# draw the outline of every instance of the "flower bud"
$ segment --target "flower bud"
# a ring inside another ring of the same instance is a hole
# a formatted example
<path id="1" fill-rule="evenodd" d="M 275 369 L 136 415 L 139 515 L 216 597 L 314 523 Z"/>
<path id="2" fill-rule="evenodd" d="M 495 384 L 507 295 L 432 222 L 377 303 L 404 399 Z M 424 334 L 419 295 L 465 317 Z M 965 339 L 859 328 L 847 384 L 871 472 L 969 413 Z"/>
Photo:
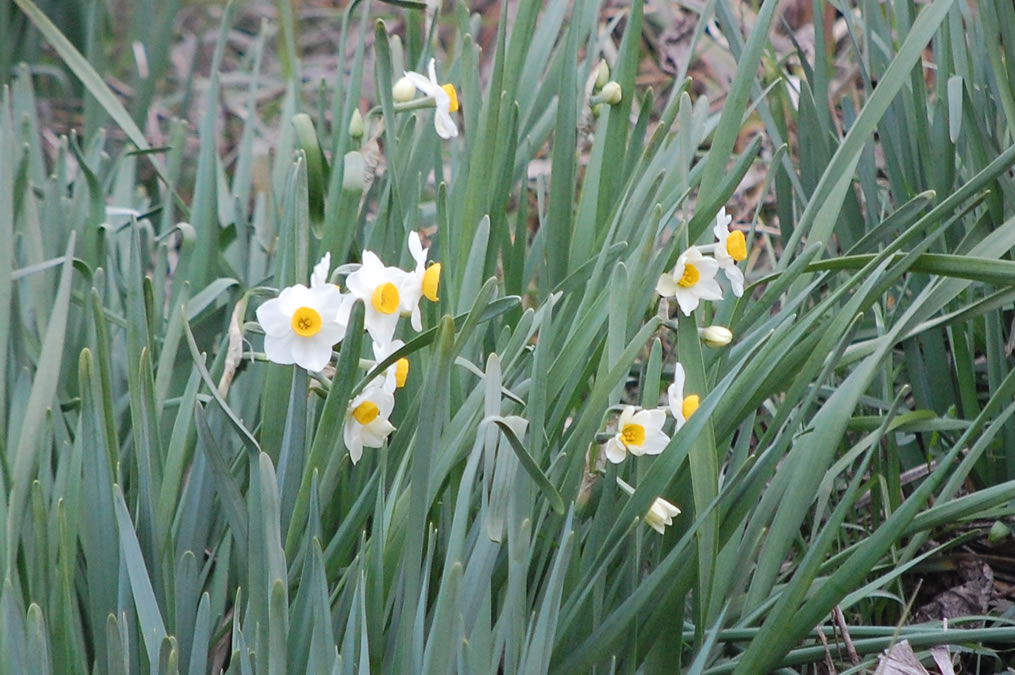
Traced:
<path id="1" fill-rule="evenodd" d="M 605 59 L 601 59 L 598 65 L 597 74 L 595 85 L 595 89 L 601 89 L 609 82 L 610 74 L 610 69 Z"/>
<path id="2" fill-rule="evenodd" d="M 712 325 L 702 329 L 700 335 L 703 342 L 708 346 L 714 348 L 720 348 L 730 344 L 733 338 L 732 332 L 726 327 L 716 325 Z"/>
<path id="3" fill-rule="evenodd" d="M 412 100 L 416 92 L 416 87 L 408 78 L 403 76 L 394 84 L 392 91 L 392 97 L 395 103 L 404 103 Z"/>
<path id="4" fill-rule="evenodd" d="M 363 120 L 358 108 L 353 111 L 350 121 L 348 132 L 351 137 L 358 140 L 363 136 L 365 129 Z"/>
<path id="5" fill-rule="evenodd" d="M 615 81 L 608 81 L 603 87 L 601 91 L 602 101 L 610 105 L 618 105 L 622 100 L 622 87 Z"/>

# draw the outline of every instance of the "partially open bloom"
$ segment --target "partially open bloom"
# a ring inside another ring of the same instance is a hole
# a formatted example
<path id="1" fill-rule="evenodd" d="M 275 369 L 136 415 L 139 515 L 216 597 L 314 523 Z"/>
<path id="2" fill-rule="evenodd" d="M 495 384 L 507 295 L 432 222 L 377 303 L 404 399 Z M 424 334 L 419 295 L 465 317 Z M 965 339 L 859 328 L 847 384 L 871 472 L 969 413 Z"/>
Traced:
<path id="1" fill-rule="evenodd" d="M 662 297 L 674 297 L 686 317 L 698 306 L 700 300 L 718 301 L 722 299 L 722 290 L 714 278 L 718 270 L 719 265 L 714 259 L 703 256 L 697 247 L 692 246 L 679 256 L 674 269 L 662 274 L 657 282 L 656 290 Z"/>
<path id="2" fill-rule="evenodd" d="M 653 503 L 643 520 L 651 527 L 660 534 L 665 534 L 665 527 L 672 524 L 672 518 L 681 512 L 679 508 L 662 498 L 657 498 Z M 634 488 L 617 476 L 617 483 L 626 493 L 630 495 L 634 494 Z"/>
<path id="3" fill-rule="evenodd" d="M 347 277 L 346 284 L 352 296 L 363 300 L 365 306 L 364 325 L 374 342 L 385 344 L 391 342 L 400 313 L 401 299 L 399 290 L 404 283 L 406 273 L 395 267 L 387 267 L 372 251 L 364 251 L 362 266 Z"/>
<path id="4" fill-rule="evenodd" d="M 689 417 L 696 411 L 700 404 L 700 396 L 693 394 L 684 397 L 684 386 L 686 378 L 683 366 L 677 362 L 675 367 L 674 380 L 667 391 L 669 408 L 676 421 L 676 429 L 679 430 L 686 422 Z"/>
<path id="5" fill-rule="evenodd" d="M 382 386 L 385 391 L 392 393 L 398 388 L 404 387 L 408 376 L 410 364 L 408 358 L 402 357 L 386 369 Z M 396 351 L 404 347 L 404 342 L 396 339 L 385 345 L 374 342 L 373 347 L 374 356 L 378 364 Z"/>
<path id="6" fill-rule="evenodd" d="M 434 122 L 436 132 L 442 139 L 449 139 L 458 136 L 458 129 L 450 114 L 458 110 L 458 99 L 456 90 L 452 84 L 441 85 L 437 80 L 435 66 L 435 60 L 431 59 L 428 66 L 429 79 L 417 72 L 405 72 L 405 76 L 411 84 L 428 96 L 434 99 L 436 106 Z"/>
<path id="7" fill-rule="evenodd" d="M 395 428 L 388 420 L 394 405 L 394 397 L 380 386 L 370 385 L 352 401 L 348 409 L 343 432 L 345 444 L 349 452 L 351 461 L 355 464 L 361 459 L 363 446 L 378 448 L 382 446 L 388 436 Z"/>
<path id="8" fill-rule="evenodd" d="M 665 534 L 665 527 L 673 523 L 672 518 L 681 512 L 679 508 L 662 498 L 657 498 L 653 503 L 646 515 L 643 521 L 660 534 Z"/>
<path id="9" fill-rule="evenodd" d="M 401 305 L 400 309 L 403 316 L 409 314 L 412 328 L 418 332 L 422 330 L 421 317 L 419 302 L 422 296 L 435 303 L 438 299 L 438 291 L 441 268 L 440 262 L 427 267 L 426 263 L 428 249 L 423 249 L 419 235 L 414 231 L 409 233 L 408 244 L 410 252 L 416 263 L 415 270 L 406 274 L 403 284 L 400 289 Z"/>
<path id="10" fill-rule="evenodd" d="M 344 297 L 336 286 L 329 284 L 314 285 L 310 288 L 298 283 L 282 290 L 278 297 L 267 301 L 256 310 L 257 319 L 265 332 L 264 347 L 267 358 L 271 361 L 282 364 L 296 364 L 313 373 L 323 369 L 331 359 L 332 347 L 344 338 L 347 324 L 342 320 Z"/>
<path id="11" fill-rule="evenodd" d="M 732 287 L 734 294 L 738 297 L 743 296 L 744 286 L 744 274 L 737 266 L 737 262 L 744 260 L 747 256 L 745 235 L 741 231 L 737 230 L 730 231 L 728 227 L 733 218 L 727 215 L 723 206 L 718 213 L 713 231 L 718 240 L 714 253 L 715 260 L 723 270 Z"/>
<path id="12" fill-rule="evenodd" d="M 656 455 L 662 452 L 670 438 L 661 430 L 665 419 L 665 411 L 661 409 L 643 410 L 636 412 L 634 406 L 625 406 L 617 421 L 617 433 L 606 442 L 606 457 L 613 463 L 621 463 L 629 452 L 634 455 Z"/>

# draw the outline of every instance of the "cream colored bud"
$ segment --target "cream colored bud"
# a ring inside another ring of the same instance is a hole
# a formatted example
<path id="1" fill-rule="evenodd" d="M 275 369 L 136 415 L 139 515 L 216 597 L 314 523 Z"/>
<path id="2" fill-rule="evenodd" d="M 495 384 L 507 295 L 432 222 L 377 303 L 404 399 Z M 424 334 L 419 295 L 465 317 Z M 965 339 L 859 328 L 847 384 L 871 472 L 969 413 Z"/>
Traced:
<path id="1" fill-rule="evenodd" d="M 416 92 L 416 87 L 408 78 L 403 76 L 394 84 L 392 91 L 392 97 L 395 103 L 404 103 L 412 100 Z"/>
<path id="2" fill-rule="evenodd" d="M 601 91 L 602 101 L 610 105 L 618 105 L 622 100 L 622 87 L 615 81 L 608 81 L 603 87 Z"/>
<path id="3" fill-rule="evenodd" d="M 362 117 L 358 109 L 354 109 L 350 120 L 348 132 L 351 137 L 355 139 L 359 139 L 363 136 L 365 129 Z"/>
<path id="4" fill-rule="evenodd" d="M 730 344 L 733 338 L 732 332 L 726 327 L 715 325 L 711 325 L 701 330 L 701 340 L 708 346 L 714 348 L 719 348 Z"/>
<path id="5" fill-rule="evenodd" d="M 595 89 L 601 89 L 609 82 L 610 74 L 610 69 L 605 59 L 601 59 L 598 65 L 597 76 L 595 84 Z"/>

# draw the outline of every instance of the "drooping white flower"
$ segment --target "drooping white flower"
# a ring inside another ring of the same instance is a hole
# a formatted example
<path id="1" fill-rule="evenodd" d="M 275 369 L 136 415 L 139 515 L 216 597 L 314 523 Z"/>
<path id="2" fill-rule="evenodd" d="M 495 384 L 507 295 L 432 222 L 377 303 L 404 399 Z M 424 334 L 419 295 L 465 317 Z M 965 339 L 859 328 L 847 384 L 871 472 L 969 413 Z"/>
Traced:
<path id="1" fill-rule="evenodd" d="M 686 376 L 682 364 L 677 363 L 674 372 L 674 380 L 667 390 L 669 409 L 676 422 L 676 430 L 680 429 L 700 405 L 700 396 L 693 394 L 684 397 L 684 387 Z"/>
<path id="2" fill-rule="evenodd" d="M 606 456 L 613 464 L 622 462 L 628 452 L 634 455 L 655 455 L 661 453 L 669 441 L 669 437 L 661 430 L 665 419 L 665 411 L 661 409 L 643 410 L 638 411 L 632 406 L 625 406 L 617 421 L 617 433 L 606 442 Z"/>
<path id="3" fill-rule="evenodd" d="M 718 240 L 714 253 L 715 260 L 723 270 L 732 287 L 734 294 L 738 297 L 743 296 L 744 286 L 744 273 L 737 267 L 737 263 L 747 258 L 746 246 L 746 239 L 742 231 L 737 230 L 729 231 L 729 225 L 733 218 L 727 215 L 723 206 L 718 213 L 713 231 Z"/>
<path id="4" fill-rule="evenodd" d="M 388 393 L 393 393 L 396 389 L 404 386 L 408 376 L 410 364 L 408 358 L 402 357 L 386 369 L 381 387 Z M 404 346 L 404 341 L 396 339 L 385 345 L 374 342 L 373 347 L 374 356 L 378 364 Z"/>
<path id="5" fill-rule="evenodd" d="M 363 446 L 377 448 L 382 447 L 387 437 L 395 428 L 388 420 L 394 405 L 394 399 L 391 393 L 384 391 L 381 386 L 371 384 L 358 396 L 349 405 L 344 425 L 343 436 L 351 461 L 355 464 L 361 459 Z"/>
<path id="6" fill-rule="evenodd" d="M 714 278 L 718 270 L 718 263 L 712 258 L 703 256 L 697 247 L 692 246 L 679 256 L 673 271 L 663 273 L 657 282 L 656 290 L 662 297 L 674 297 L 686 317 L 698 306 L 700 300 L 718 301 L 722 299 L 722 290 Z"/>
<path id="7" fill-rule="evenodd" d="M 435 59 L 431 59 L 428 66 L 429 79 L 418 72 L 407 71 L 404 75 L 413 85 L 427 96 L 434 99 L 436 106 L 434 121 L 435 130 L 442 139 L 449 139 L 458 136 L 458 129 L 450 114 L 459 110 L 457 94 L 452 84 L 441 85 L 437 80 L 435 66 Z"/>
<path id="8" fill-rule="evenodd" d="M 672 518 L 682 512 L 679 508 L 662 498 L 657 498 L 653 503 L 646 515 L 643 521 L 660 534 L 665 534 L 665 527 L 673 524 Z"/>
<path id="9" fill-rule="evenodd" d="M 353 297 L 362 299 L 365 305 L 364 325 L 374 342 L 385 344 L 391 342 L 398 321 L 401 302 L 399 290 L 404 283 L 406 273 L 396 267 L 387 267 L 372 251 L 364 251 L 362 266 L 346 278 L 346 286 Z"/>
<path id="10" fill-rule="evenodd" d="M 415 269 L 411 272 L 406 273 L 404 283 L 399 290 L 401 301 L 400 310 L 403 316 L 409 314 L 412 328 L 418 332 L 422 330 L 421 317 L 419 302 L 422 296 L 435 303 L 438 299 L 438 291 L 441 268 L 441 263 L 435 263 L 426 267 L 428 249 L 423 249 L 419 235 L 414 231 L 409 233 L 408 246 L 411 254 L 416 263 Z"/>
<path id="11" fill-rule="evenodd" d="M 649 510 L 645 515 L 644 520 L 647 524 L 660 534 L 665 534 L 665 527 L 672 524 L 672 518 L 681 512 L 679 508 L 661 497 L 655 499 Z M 619 486 L 629 495 L 634 495 L 635 489 L 624 481 L 618 476 L 616 479 Z"/>
<path id="12" fill-rule="evenodd" d="M 344 338 L 347 323 L 343 320 L 343 307 L 344 297 L 335 285 L 324 284 L 308 288 L 300 283 L 282 290 L 278 297 L 267 301 L 257 309 L 256 316 L 265 333 L 264 347 L 267 358 L 275 363 L 299 365 L 309 371 L 317 372 L 323 369 L 331 359 L 332 347 Z"/>

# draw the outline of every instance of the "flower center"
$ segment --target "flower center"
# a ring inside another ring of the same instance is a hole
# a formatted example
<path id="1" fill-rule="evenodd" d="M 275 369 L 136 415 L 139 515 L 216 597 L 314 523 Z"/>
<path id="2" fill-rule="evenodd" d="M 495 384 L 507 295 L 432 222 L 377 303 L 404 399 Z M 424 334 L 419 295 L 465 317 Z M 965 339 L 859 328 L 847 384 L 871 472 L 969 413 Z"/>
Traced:
<path id="1" fill-rule="evenodd" d="M 362 425 L 366 426 L 379 416 L 379 409 L 377 405 L 370 401 L 364 401 L 353 410 L 353 417 Z"/>
<path id="2" fill-rule="evenodd" d="M 438 301 L 438 289 L 441 270 L 441 263 L 434 263 L 425 270 L 422 286 L 423 295 L 429 300 L 433 302 Z"/>
<path id="3" fill-rule="evenodd" d="M 623 443 L 627 446 L 641 446 L 645 439 L 645 430 L 642 425 L 631 423 L 627 423 L 621 431 L 621 436 Z"/>
<path id="4" fill-rule="evenodd" d="M 457 93 L 453 84 L 448 83 L 441 86 L 441 88 L 449 95 L 449 112 L 456 112 L 459 108 Z"/>
<path id="5" fill-rule="evenodd" d="M 738 262 L 744 260 L 747 256 L 745 235 L 739 230 L 732 231 L 727 239 L 726 246 L 727 251 L 732 258 Z"/>
<path id="6" fill-rule="evenodd" d="M 680 279 L 677 283 L 680 287 L 688 288 L 697 284 L 700 278 L 700 273 L 697 268 L 697 267 L 690 263 L 685 263 L 683 273 Z"/>
<path id="7" fill-rule="evenodd" d="M 404 387 L 409 371 L 409 360 L 403 357 L 397 360 L 395 364 L 395 379 L 396 387 L 400 388 Z"/>
<path id="8" fill-rule="evenodd" d="M 689 395 L 683 399 L 681 410 L 683 416 L 686 421 L 698 408 L 700 403 L 700 397 L 697 395 Z"/>
<path id="9" fill-rule="evenodd" d="M 291 320 L 291 327 L 296 334 L 302 337 L 309 337 L 315 335 L 321 330 L 322 324 L 321 315 L 314 309 L 306 306 L 297 308 L 293 314 Z"/>
<path id="10" fill-rule="evenodd" d="M 400 300 L 397 287 L 392 282 L 386 282 L 377 286 L 372 296 L 371 301 L 373 308 L 377 311 L 384 314 L 392 314 L 398 310 Z"/>

